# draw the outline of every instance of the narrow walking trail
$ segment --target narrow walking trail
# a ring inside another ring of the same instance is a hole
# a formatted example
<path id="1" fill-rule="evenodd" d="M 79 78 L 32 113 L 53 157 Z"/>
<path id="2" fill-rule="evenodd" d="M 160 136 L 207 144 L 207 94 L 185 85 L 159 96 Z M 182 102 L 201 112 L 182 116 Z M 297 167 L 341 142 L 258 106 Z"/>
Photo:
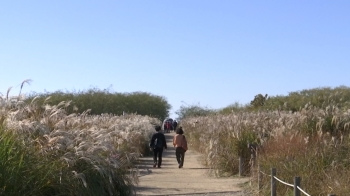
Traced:
<path id="1" fill-rule="evenodd" d="M 175 133 L 165 133 L 167 141 L 168 149 L 163 152 L 162 168 L 152 168 L 153 160 L 152 156 L 140 158 L 139 166 L 139 183 L 136 189 L 136 194 L 141 196 L 148 195 L 200 195 L 223 196 L 227 195 L 238 196 L 244 195 L 241 186 L 244 183 L 250 180 L 247 178 L 240 178 L 236 177 L 224 178 L 216 178 L 208 175 L 209 169 L 200 164 L 200 155 L 189 148 L 185 155 L 184 167 L 179 170 L 175 155 L 175 150 L 172 144 L 172 139 Z"/>

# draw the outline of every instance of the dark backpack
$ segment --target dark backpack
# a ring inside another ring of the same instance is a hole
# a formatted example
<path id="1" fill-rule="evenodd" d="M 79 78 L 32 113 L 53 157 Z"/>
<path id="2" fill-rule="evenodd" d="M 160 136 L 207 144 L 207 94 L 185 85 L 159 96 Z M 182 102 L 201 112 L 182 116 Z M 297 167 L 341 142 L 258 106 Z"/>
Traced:
<path id="1" fill-rule="evenodd" d="M 163 148 L 163 143 L 161 139 L 160 138 L 156 138 L 154 142 L 154 148 Z"/>

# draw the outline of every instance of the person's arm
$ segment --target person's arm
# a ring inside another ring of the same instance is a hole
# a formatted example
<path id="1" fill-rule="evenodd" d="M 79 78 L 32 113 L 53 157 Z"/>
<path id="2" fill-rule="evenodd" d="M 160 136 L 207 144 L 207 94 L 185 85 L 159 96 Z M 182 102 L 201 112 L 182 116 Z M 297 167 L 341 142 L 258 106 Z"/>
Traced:
<path id="1" fill-rule="evenodd" d="M 182 145 L 184 146 L 182 146 L 185 150 L 186 152 L 188 150 L 187 141 L 185 136 L 183 134 L 183 144 Z"/>
<path id="2" fill-rule="evenodd" d="M 164 148 L 167 149 L 167 144 L 166 139 L 163 133 L 163 136 Z"/>
<path id="3" fill-rule="evenodd" d="M 155 138 L 155 134 L 153 134 L 150 142 L 149 147 L 152 148 L 154 147 Z"/>
<path id="4" fill-rule="evenodd" d="M 175 144 L 176 140 L 176 134 L 173 138 L 173 144 L 174 148 L 175 146 L 176 142 Z"/>

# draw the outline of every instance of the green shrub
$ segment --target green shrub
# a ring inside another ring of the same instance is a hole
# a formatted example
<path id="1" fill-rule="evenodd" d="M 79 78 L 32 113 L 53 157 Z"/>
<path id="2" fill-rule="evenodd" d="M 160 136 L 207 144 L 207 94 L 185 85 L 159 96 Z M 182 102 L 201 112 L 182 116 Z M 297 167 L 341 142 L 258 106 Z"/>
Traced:
<path id="1" fill-rule="evenodd" d="M 56 162 L 49 162 L 44 159 L 31 148 L 24 146 L 22 138 L 7 130 L 2 125 L 0 128 L 0 169 L 1 173 L 0 182 L 0 195 L 46 195 L 41 192 L 46 189 L 54 183 L 55 176 L 57 175 L 56 166 Z"/>

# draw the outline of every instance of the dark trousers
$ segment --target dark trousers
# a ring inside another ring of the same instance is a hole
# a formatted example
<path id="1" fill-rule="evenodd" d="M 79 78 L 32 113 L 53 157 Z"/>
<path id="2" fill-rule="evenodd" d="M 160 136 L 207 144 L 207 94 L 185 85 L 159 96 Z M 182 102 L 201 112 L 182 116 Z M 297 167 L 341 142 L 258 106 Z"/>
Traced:
<path id="1" fill-rule="evenodd" d="M 157 164 L 159 168 L 160 167 L 162 162 L 162 158 L 163 148 L 155 148 L 153 151 L 153 157 L 154 163 L 156 166 Z M 158 157 L 158 162 L 157 160 Z"/>
<path id="2" fill-rule="evenodd" d="M 185 151 L 182 147 L 176 147 L 176 153 L 175 151 L 177 161 L 180 166 L 182 167 L 184 163 Z"/>

